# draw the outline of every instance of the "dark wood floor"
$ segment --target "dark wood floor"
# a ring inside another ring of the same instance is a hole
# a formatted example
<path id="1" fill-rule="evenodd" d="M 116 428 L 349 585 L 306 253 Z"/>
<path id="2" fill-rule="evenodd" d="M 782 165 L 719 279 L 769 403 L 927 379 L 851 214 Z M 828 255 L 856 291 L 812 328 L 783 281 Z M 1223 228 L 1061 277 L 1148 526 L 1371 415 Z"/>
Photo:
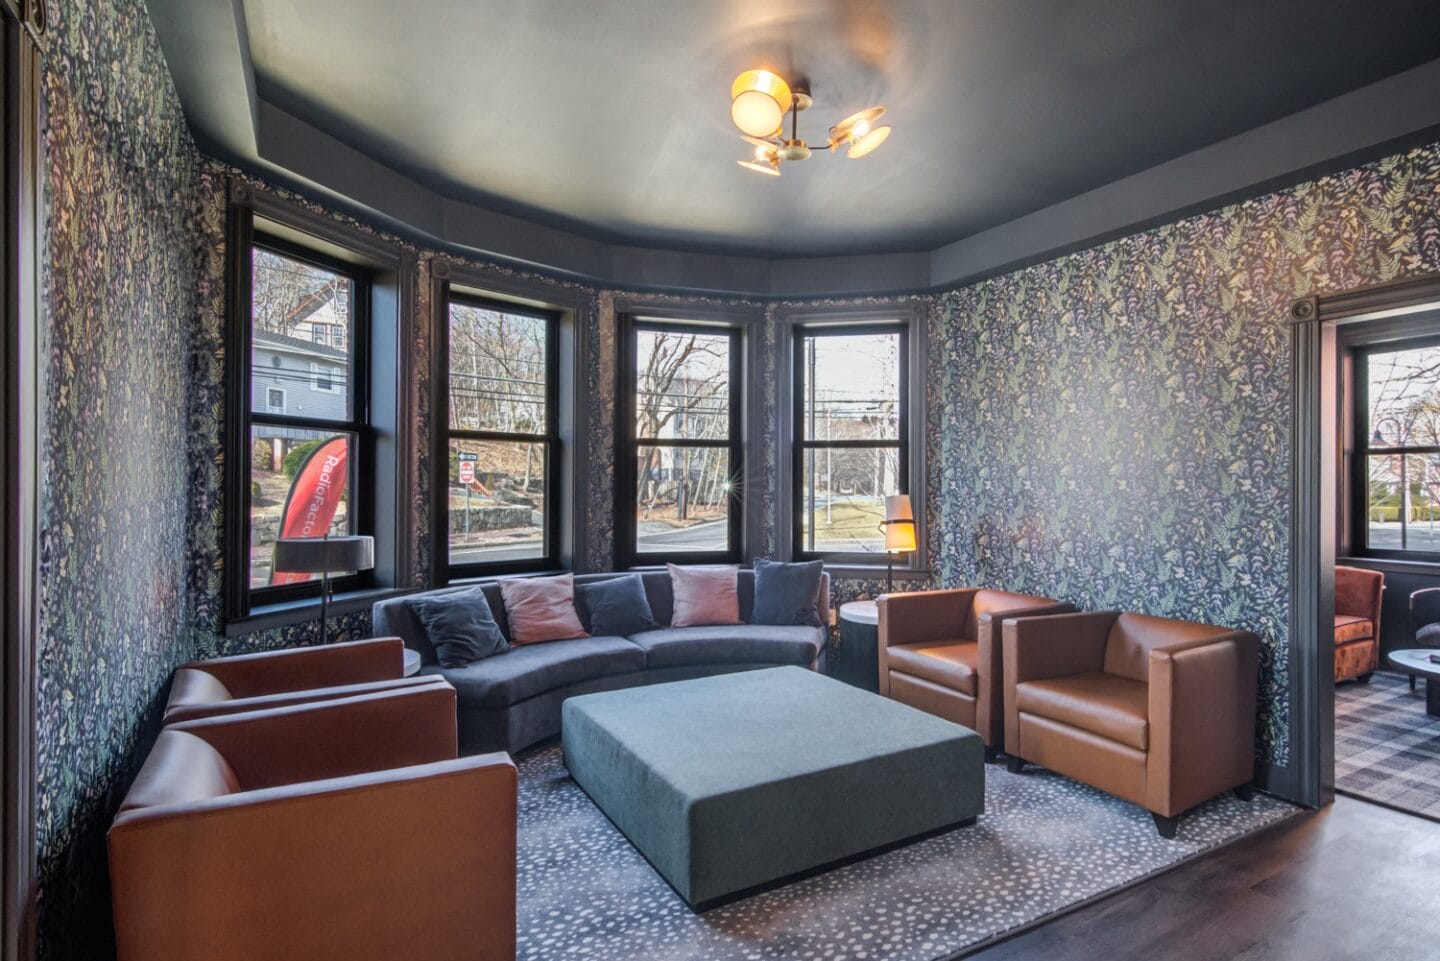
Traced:
<path id="1" fill-rule="evenodd" d="M 1139 961 L 1204 961 L 1265 959 L 1269 961 L 1419 961 L 1440 958 L 1440 824 L 1341 796 L 1330 808 L 1300 817 L 969 957 L 982 961 Z"/>

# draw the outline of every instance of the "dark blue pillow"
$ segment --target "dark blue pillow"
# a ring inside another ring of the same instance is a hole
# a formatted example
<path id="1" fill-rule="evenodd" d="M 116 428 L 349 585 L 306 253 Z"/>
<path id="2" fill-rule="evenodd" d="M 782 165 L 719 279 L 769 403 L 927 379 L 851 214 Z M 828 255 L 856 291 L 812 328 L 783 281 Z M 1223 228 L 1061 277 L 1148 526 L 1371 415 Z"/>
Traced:
<path id="1" fill-rule="evenodd" d="M 639 632 L 658 629 L 640 575 L 634 574 L 576 586 L 577 607 L 591 634 L 597 636 L 628 636 Z"/>
<path id="2" fill-rule="evenodd" d="M 754 563 L 754 599 L 751 623 L 780 626 L 821 626 L 817 605 L 817 600 L 823 569 L 823 561 L 787 563 L 757 559 Z"/>
<path id="3" fill-rule="evenodd" d="M 407 603 L 422 625 L 442 667 L 457 668 L 509 649 L 509 645 L 495 620 L 483 591 L 477 587 L 441 594 L 412 597 Z"/>

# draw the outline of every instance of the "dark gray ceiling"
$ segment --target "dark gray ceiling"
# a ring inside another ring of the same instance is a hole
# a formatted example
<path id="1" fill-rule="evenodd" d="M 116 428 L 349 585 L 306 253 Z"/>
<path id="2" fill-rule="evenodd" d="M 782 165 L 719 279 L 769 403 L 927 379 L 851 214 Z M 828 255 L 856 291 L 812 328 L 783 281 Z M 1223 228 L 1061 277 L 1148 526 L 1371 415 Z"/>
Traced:
<path id="1" fill-rule="evenodd" d="M 1280 0 L 909 0 L 751 0 L 747 1 L 449 0 L 402 4 L 387 0 L 244 0 L 259 95 L 388 164 L 457 197 L 619 241 L 770 255 L 838 254 L 934 248 L 1440 56 L 1440 5 L 1431 0 L 1352 1 Z M 816 107 L 802 117 L 802 134 L 821 139 L 828 124 L 873 101 L 888 106 L 895 131 L 888 144 L 862 162 L 824 153 L 771 180 L 735 166 L 746 151 L 730 124 L 727 100 L 734 72 L 761 64 L 812 76 Z"/>
<path id="2" fill-rule="evenodd" d="M 690 249 L 784 255 L 923 250 L 978 232 L 1440 56 L 1440 5 L 1430 0 L 1325 3 L 1318 0 L 939 0 L 884 3 L 865 0 L 759 0 L 720 2 L 556 0 L 439 0 L 413 5 L 381 0 L 243 0 L 258 95 L 368 154 L 453 196 L 608 239 Z M 802 133 L 820 140 L 825 126 L 862 105 L 884 103 L 896 128 L 888 144 L 863 162 L 825 154 L 766 179 L 734 164 L 745 152 L 728 119 L 728 85 L 735 72 L 757 63 L 811 76 L 816 109 L 802 116 Z"/>

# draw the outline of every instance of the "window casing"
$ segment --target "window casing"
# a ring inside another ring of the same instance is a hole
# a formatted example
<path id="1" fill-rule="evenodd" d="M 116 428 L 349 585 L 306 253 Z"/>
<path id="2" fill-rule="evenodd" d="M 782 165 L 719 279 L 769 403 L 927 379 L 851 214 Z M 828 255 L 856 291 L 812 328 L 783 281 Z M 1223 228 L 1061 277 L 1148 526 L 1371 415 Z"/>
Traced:
<path id="1" fill-rule="evenodd" d="M 439 516 L 447 540 L 445 580 L 560 568 L 562 444 L 558 426 L 559 366 L 559 316 L 555 313 L 451 291 L 447 294 L 442 350 L 445 383 L 442 421 L 446 435 L 446 462 L 436 469 Z"/>
<path id="2" fill-rule="evenodd" d="M 616 423 L 616 565 L 619 569 L 668 563 L 741 563 L 744 558 L 744 334 L 742 328 L 725 324 L 628 316 L 622 318 Z"/>
<path id="3" fill-rule="evenodd" d="M 793 327 L 792 416 L 792 558 L 821 559 L 837 564 L 877 565 L 885 561 L 883 526 L 885 495 L 910 492 L 911 456 L 909 323 L 887 322 L 804 324 Z"/>
<path id="4" fill-rule="evenodd" d="M 1440 336 L 1426 336 L 1355 347 L 1352 354 L 1351 469 L 1348 492 L 1351 512 L 1349 554 L 1360 556 L 1440 563 Z"/>
<path id="5" fill-rule="evenodd" d="M 244 578 L 242 608 L 319 596 L 320 575 L 295 575 L 272 570 L 274 542 L 284 531 L 292 496 L 299 492 L 294 479 L 312 453 L 339 465 L 336 455 L 343 450 L 343 470 L 333 479 L 319 463 L 320 484 L 344 483 L 331 520 L 290 536 L 373 533 L 374 439 L 369 417 L 368 340 L 369 276 L 365 271 L 274 237 L 257 235 L 250 247 L 250 281 L 243 327 L 241 403 L 243 410 L 243 545 Z M 299 330 L 314 302 L 308 300 L 320 286 L 327 289 L 324 307 L 346 331 L 342 341 L 348 350 L 321 343 Z M 369 572 L 331 572 L 336 591 L 352 590 L 373 583 Z"/>

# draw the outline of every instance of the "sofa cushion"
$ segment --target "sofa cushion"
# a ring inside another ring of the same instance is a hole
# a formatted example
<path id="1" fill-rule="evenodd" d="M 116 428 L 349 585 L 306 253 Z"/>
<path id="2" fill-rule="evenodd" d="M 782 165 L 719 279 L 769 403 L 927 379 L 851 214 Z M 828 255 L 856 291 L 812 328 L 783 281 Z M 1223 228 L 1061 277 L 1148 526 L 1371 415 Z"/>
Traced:
<path id="1" fill-rule="evenodd" d="M 520 577 L 502 578 L 499 583 L 510 624 L 510 641 L 514 646 L 583 637 L 587 634 L 576 612 L 574 577 L 569 573 L 547 577 L 526 578 Z"/>
<path id="2" fill-rule="evenodd" d="M 1118 675 L 1096 672 L 1045 680 L 1028 681 L 1016 685 L 1016 705 L 1020 711 L 1066 724 L 1127 745 L 1141 751 L 1148 751 L 1148 685 Z"/>
<path id="3" fill-rule="evenodd" d="M 439 671 L 456 690 L 459 706 L 467 708 L 502 709 L 548 691 L 597 677 L 643 670 L 646 657 L 642 649 L 624 638 L 610 636 L 590 636 L 581 638 L 512 647 L 509 651 L 457 668 Z"/>
<path id="4" fill-rule="evenodd" d="M 495 620 L 484 592 L 477 587 L 465 590 L 435 595 L 416 595 L 409 598 L 408 603 L 423 627 L 440 664 L 447 668 L 456 668 L 507 650 L 510 646 Z"/>
<path id="5" fill-rule="evenodd" d="M 741 623 L 738 589 L 738 565 L 684 565 L 666 564 L 673 590 L 673 610 L 670 621 L 672 627 L 719 625 L 736 625 Z"/>
<path id="6" fill-rule="evenodd" d="M 617 636 L 627 636 L 643 631 L 658 629 L 660 625 L 655 621 L 640 575 L 631 574 L 610 579 L 577 585 L 575 589 L 576 607 L 587 630 L 593 634 Z"/>
<path id="7" fill-rule="evenodd" d="M 630 640 L 645 652 L 646 666 L 651 668 L 723 663 L 761 663 L 809 665 L 822 648 L 821 628 L 795 626 L 734 625 L 660 629 L 631 635 Z"/>
<path id="8" fill-rule="evenodd" d="M 934 641 L 890 646 L 886 654 L 890 668 L 921 678 L 973 697 L 977 695 L 978 643 L 957 638 L 949 641 Z"/>
<path id="9" fill-rule="evenodd" d="M 757 624 L 820 627 L 820 622 L 817 607 L 817 597 L 823 571 L 823 561 L 787 563 L 756 559 L 754 563 L 754 594 L 752 622 Z"/>
<path id="10" fill-rule="evenodd" d="M 1373 631 L 1373 622 L 1368 618 L 1349 615 L 1336 615 L 1334 626 L 1334 642 L 1338 644 L 1368 639 L 1372 637 Z"/>

